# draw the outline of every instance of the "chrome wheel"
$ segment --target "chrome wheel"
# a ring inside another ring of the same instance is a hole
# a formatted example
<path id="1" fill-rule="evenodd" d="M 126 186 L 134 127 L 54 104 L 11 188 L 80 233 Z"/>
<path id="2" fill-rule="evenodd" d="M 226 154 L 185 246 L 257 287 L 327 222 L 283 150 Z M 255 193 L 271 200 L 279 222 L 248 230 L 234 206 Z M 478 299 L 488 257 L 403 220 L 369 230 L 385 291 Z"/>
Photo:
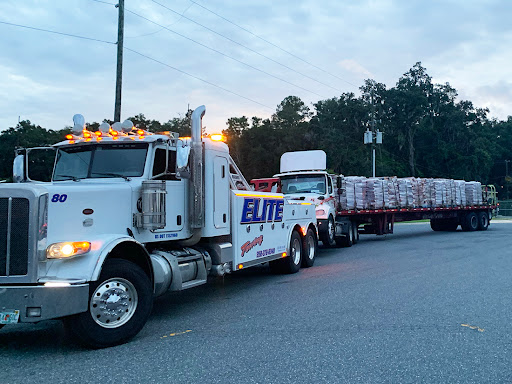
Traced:
<path id="1" fill-rule="evenodd" d="M 301 245 L 300 238 L 293 238 L 291 249 L 291 256 L 295 265 L 299 265 L 301 262 Z"/>
<path id="2" fill-rule="evenodd" d="M 332 219 L 329 219 L 328 224 L 328 231 L 329 241 L 332 242 L 334 241 L 335 235 L 335 230 L 334 223 Z"/>
<path id="3" fill-rule="evenodd" d="M 316 255 L 316 244 L 314 236 L 307 236 L 306 242 L 307 250 L 307 254 L 309 259 L 314 259 Z"/>
<path id="4" fill-rule="evenodd" d="M 121 278 L 113 278 L 105 281 L 96 288 L 91 298 L 90 305 L 90 312 L 94 321 L 102 327 L 107 328 L 117 328 L 128 322 L 132 317 L 136 310 L 138 302 L 138 297 L 137 292 L 133 284 L 128 280 Z"/>

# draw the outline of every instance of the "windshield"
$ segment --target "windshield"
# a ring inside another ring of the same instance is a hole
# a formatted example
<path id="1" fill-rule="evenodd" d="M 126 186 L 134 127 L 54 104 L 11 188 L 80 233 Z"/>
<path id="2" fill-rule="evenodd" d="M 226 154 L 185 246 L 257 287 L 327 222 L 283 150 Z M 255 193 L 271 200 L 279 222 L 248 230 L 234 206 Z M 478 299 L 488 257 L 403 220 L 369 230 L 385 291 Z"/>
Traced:
<path id="1" fill-rule="evenodd" d="M 282 193 L 286 194 L 301 193 L 311 193 L 326 194 L 326 179 L 324 174 L 316 175 L 310 175 L 297 175 L 281 176 L 280 179 L 281 179 Z"/>
<path id="2" fill-rule="evenodd" d="M 72 180 L 87 178 L 137 177 L 142 176 L 148 147 L 147 143 L 118 143 L 120 144 L 74 146 L 62 148 L 59 148 L 53 177 L 53 181 Z"/>

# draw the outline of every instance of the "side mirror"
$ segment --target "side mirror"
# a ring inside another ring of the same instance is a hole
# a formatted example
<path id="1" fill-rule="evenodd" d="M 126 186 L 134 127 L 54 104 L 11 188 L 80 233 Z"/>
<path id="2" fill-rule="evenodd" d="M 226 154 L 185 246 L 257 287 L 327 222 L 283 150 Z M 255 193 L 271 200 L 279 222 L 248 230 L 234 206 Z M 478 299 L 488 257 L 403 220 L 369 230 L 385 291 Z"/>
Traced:
<path id="1" fill-rule="evenodd" d="M 189 160 L 191 148 L 190 145 L 190 140 L 183 140 L 181 139 L 177 141 L 176 160 L 176 178 L 186 179 L 190 178 L 190 173 Z"/>
<path id="2" fill-rule="evenodd" d="M 17 156 L 16 154 L 13 164 L 13 182 L 16 183 L 20 183 L 24 181 L 25 181 L 25 156 L 22 154 L 18 154 Z"/>
<path id="3" fill-rule="evenodd" d="M 341 189 L 342 187 L 342 178 L 339 174 L 336 179 L 336 185 L 338 189 Z"/>

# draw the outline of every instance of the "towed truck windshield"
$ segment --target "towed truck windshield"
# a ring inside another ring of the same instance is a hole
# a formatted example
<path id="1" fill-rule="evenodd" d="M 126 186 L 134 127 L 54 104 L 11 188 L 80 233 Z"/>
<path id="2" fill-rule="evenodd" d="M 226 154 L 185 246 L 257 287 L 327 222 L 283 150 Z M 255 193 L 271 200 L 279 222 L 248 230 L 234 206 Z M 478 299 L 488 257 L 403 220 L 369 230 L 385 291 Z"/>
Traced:
<path id="1" fill-rule="evenodd" d="M 282 191 L 282 193 L 286 194 L 305 193 L 311 193 L 326 194 L 326 182 L 325 175 L 321 174 L 315 175 L 311 174 L 301 175 L 292 175 L 280 176 Z"/>
<path id="2" fill-rule="evenodd" d="M 98 144 L 76 145 L 67 147 L 59 148 L 53 177 L 53 181 L 75 180 L 89 178 L 111 178 L 118 177 L 125 178 L 142 176 L 148 147 L 147 143 L 117 143 L 115 144 Z"/>

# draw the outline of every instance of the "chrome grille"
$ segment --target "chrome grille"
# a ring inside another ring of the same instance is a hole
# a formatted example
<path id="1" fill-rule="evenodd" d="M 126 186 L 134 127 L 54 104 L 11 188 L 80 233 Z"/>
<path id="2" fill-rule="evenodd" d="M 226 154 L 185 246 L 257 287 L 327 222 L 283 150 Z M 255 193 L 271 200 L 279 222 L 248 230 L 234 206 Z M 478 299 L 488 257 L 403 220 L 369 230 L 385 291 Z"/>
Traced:
<path id="1" fill-rule="evenodd" d="M 29 202 L 28 198 L 4 197 L 0 199 L 0 276 L 22 276 L 27 275 L 28 271 L 29 241 Z"/>

